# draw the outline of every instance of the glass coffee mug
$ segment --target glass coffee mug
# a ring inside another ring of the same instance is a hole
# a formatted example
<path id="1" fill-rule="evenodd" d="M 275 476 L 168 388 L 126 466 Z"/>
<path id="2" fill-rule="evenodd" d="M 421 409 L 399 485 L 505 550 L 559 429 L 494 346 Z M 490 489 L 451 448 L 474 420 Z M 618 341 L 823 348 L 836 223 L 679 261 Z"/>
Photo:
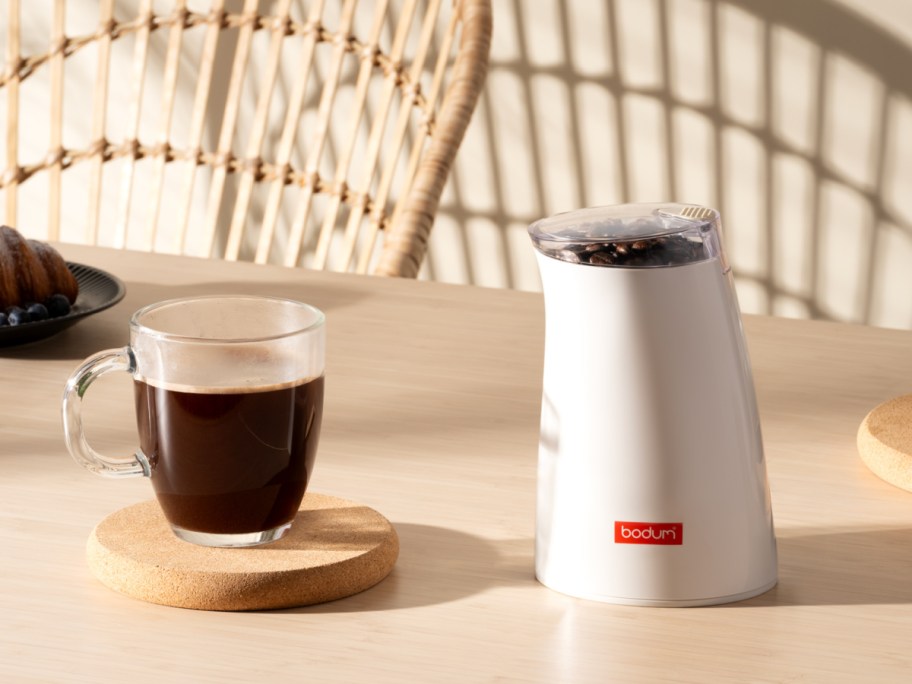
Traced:
<path id="1" fill-rule="evenodd" d="M 312 472 L 321 426 L 324 386 L 325 315 L 314 307 L 291 300 L 252 296 L 203 296 L 156 303 L 137 311 L 130 321 L 130 346 L 101 352 L 87 359 L 70 377 L 63 398 L 64 433 L 68 449 L 76 461 L 93 472 L 110 477 L 149 476 L 160 505 L 174 533 L 183 540 L 207 546 L 230 547 L 251 546 L 279 539 L 289 528 L 299 508 Z M 81 417 L 81 400 L 90 384 L 99 377 L 115 370 L 132 374 L 140 448 L 131 459 L 114 459 L 99 454 L 86 442 Z"/>

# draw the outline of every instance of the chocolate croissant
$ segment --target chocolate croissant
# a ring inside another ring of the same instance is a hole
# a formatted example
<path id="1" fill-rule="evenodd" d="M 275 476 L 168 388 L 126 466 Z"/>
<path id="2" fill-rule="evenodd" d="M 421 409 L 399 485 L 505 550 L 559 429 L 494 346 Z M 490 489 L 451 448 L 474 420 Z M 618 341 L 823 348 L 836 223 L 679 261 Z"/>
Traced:
<path id="1" fill-rule="evenodd" d="M 71 303 L 75 302 L 79 289 L 77 281 L 70 271 L 61 255 L 51 246 L 36 240 L 27 240 L 16 230 L 7 226 L 0 226 L 0 311 L 12 306 L 22 306 L 34 302 L 43 303 L 53 294 L 63 294 Z"/>

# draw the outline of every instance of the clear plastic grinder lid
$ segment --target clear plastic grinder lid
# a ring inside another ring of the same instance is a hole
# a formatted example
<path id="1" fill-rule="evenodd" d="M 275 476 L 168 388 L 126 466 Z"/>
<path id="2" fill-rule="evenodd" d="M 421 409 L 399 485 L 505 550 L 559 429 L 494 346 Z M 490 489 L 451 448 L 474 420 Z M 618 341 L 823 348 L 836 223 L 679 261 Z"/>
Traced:
<path id="1" fill-rule="evenodd" d="M 528 230 L 535 247 L 543 255 L 571 263 L 624 268 L 653 268 L 683 265 L 722 257 L 718 211 L 701 206 L 672 203 L 655 204 L 630 204 L 583 209 L 555 215 L 532 223 Z"/>

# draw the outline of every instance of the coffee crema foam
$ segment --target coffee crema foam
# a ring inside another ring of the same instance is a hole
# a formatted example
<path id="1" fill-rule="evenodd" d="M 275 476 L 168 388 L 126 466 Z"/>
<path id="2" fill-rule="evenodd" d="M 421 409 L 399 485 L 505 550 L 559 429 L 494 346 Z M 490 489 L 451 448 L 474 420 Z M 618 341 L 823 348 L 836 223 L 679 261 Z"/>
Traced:
<path id="1" fill-rule="evenodd" d="M 139 373 L 134 373 L 133 380 L 167 391 L 191 394 L 246 394 L 267 392 L 297 387 L 324 377 L 324 374 L 281 382 L 268 382 L 261 379 L 251 379 L 249 383 L 243 384 L 236 383 L 231 385 L 191 385 L 164 381 L 147 377 Z"/>

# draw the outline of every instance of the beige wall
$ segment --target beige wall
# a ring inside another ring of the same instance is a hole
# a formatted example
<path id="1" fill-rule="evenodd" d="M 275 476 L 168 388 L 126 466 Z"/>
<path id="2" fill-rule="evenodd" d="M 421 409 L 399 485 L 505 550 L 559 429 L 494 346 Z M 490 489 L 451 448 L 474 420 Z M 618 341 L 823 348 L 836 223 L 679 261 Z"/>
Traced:
<path id="1" fill-rule="evenodd" d="M 495 0 L 495 36 L 491 70 L 484 98 L 461 154 L 433 239 L 427 275 L 441 280 L 534 290 L 540 286 L 525 226 L 537 217 L 582 206 L 671 199 L 720 207 L 743 310 L 791 316 L 810 316 L 902 327 L 912 327 L 912 17 L 912 3 L 902 0 L 549 0 Z"/>
<path id="2" fill-rule="evenodd" d="M 423 275 L 444 281 L 536 290 L 540 284 L 525 226 L 539 217 L 575 208 L 628 201 L 678 200 L 712 205 L 722 210 L 726 241 L 744 311 L 827 318 L 912 328 L 912 30 L 912 3 L 908 0 L 494 0 L 495 34 L 489 80 L 444 198 Z M 68 60 L 64 145 L 80 138 L 90 127 L 96 55 L 88 48 Z M 23 83 L 22 106 L 28 130 L 19 158 L 37 160 L 46 154 L 49 106 L 46 68 Z M 46 51 L 51 2 L 23 4 L 24 54 Z M 22 187 L 20 225 L 39 238 L 46 220 L 46 185 L 37 177 Z M 174 127 L 187 127 L 197 60 L 191 50 L 181 68 Z M 67 34 L 92 33 L 98 20 L 96 0 L 68 0 Z M 162 30 L 153 35 L 146 102 L 156 103 L 167 36 Z M 65 205 L 74 218 L 85 214 L 85 167 L 68 170 Z M 111 76 L 111 88 L 127 93 L 132 84 L 129 66 L 130 40 L 115 42 L 126 63 Z M 109 112 L 109 138 L 117 139 L 128 117 L 123 110 Z M 143 107 L 142 130 L 153 131 L 162 113 L 154 106 Z M 82 241 L 80 220 L 64 221 L 62 239 Z M 141 223 L 146 208 L 141 178 L 131 208 Z M 117 0 L 117 17 L 135 17 L 138 0 Z M 106 204 L 104 227 L 115 225 L 118 200 Z M 198 192 L 191 220 L 201 221 L 206 196 Z M 171 250 L 166 220 L 160 230 L 158 249 Z M 295 12 L 304 17 L 307 2 L 294 0 Z M 166 14 L 173 3 L 156 0 L 155 8 Z M 241 114 L 242 124 L 252 118 L 252 104 Z M 4 52 L 5 27 L 0 24 L 0 55 Z M 7 116 L 0 90 L 0 123 Z M 191 8 L 204 9 L 205 0 L 191 0 Z M 178 194 L 174 185 L 165 187 L 166 198 Z M 0 17 L 6 17 L 7 0 L 0 0 Z M 285 92 L 294 72 L 284 75 Z"/>

